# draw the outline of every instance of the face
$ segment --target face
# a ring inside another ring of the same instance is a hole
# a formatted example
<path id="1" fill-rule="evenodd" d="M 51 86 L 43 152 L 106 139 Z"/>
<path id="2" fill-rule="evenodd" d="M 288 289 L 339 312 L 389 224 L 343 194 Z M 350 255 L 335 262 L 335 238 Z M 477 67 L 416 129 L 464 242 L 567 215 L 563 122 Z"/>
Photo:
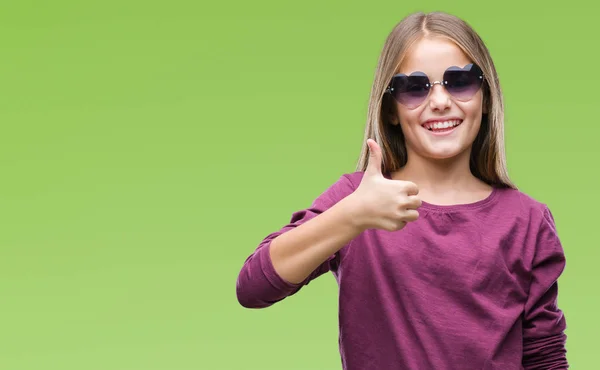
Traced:
<path id="1" fill-rule="evenodd" d="M 467 75 L 463 72 L 450 71 L 445 74 L 448 67 L 463 68 L 473 62 L 453 42 L 442 38 L 423 38 L 409 49 L 403 62 L 396 73 L 417 76 L 412 78 L 412 82 L 423 81 L 426 75 L 431 83 L 444 80 L 444 76 L 455 81 L 465 75 L 470 87 L 463 83 L 462 91 L 459 85 L 447 85 L 455 88 L 447 89 L 440 84 L 433 84 L 428 93 L 424 91 L 420 96 L 404 96 L 403 104 L 396 101 L 400 124 L 405 137 L 409 160 L 413 156 L 435 159 L 448 159 L 464 154 L 468 155 L 481 126 L 483 94 L 481 88 L 473 87 L 473 78 L 480 78 L 477 72 Z"/>

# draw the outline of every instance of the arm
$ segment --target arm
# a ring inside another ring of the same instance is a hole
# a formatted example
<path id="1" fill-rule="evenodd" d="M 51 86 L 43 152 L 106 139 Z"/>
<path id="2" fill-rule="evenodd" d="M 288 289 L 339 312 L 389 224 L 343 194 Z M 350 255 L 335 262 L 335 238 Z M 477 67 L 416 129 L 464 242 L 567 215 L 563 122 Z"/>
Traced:
<path id="1" fill-rule="evenodd" d="M 241 305 L 248 308 L 262 308 L 267 307 L 295 293 L 312 280 L 328 271 L 336 269 L 339 262 L 339 251 L 361 232 L 353 223 L 350 210 L 350 199 L 344 199 L 355 189 L 345 175 L 314 201 L 310 208 L 294 213 L 289 223 L 278 231 L 267 236 L 246 260 L 238 276 L 236 287 L 237 298 Z"/>
<path id="2" fill-rule="evenodd" d="M 564 332 L 566 328 L 566 321 L 563 313 L 558 307 L 558 279 L 565 267 L 565 256 L 559 239 L 557 235 L 553 217 L 547 206 L 544 211 L 544 220 L 537 238 L 537 249 L 533 260 L 531 281 L 529 295 L 524 312 L 523 341 L 523 365 L 526 370 L 541 369 L 549 370 L 568 369 L 568 365 L 566 357 L 566 336 Z"/>
<path id="3" fill-rule="evenodd" d="M 417 208 L 421 205 L 417 186 L 411 182 L 391 180 L 386 179 L 381 172 L 382 160 L 381 149 L 374 140 L 368 139 L 370 153 L 369 162 L 357 188 L 351 182 L 349 176 L 345 175 L 314 201 L 311 208 L 294 214 L 290 223 L 278 232 L 269 235 L 246 261 L 239 275 L 236 288 L 238 300 L 242 306 L 250 308 L 260 308 L 269 306 L 295 293 L 304 285 L 327 271 L 337 269 L 340 258 L 340 250 L 350 245 L 351 240 L 364 230 L 372 228 L 393 231 L 401 230 L 406 223 L 418 219 Z"/>
<path id="4" fill-rule="evenodd" d="M 270 247 L 270 257 L 275 270 L 281 278 L 293 284 L 300 284 L 307 278 L 331 256 L 335 255 L 345 245 L 363 231 L 351 216 L 352 200 L 347 197 L 321 214 L 279 236 L 272 241 Z"/>

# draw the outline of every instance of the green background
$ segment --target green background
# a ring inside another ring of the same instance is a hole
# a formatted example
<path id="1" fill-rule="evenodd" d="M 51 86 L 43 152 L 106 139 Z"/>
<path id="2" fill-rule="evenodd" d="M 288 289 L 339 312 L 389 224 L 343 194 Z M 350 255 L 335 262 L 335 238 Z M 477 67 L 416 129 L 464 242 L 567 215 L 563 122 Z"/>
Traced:
<path id="1" fill-rule="evenodd" d="M 598 207 L 598 65 L 596 12 L 583 2 L 523 2 L 372 1 L 232 2 L 87 1 L 4 1 L 0 7 L 0 218 L 0 370 L 35 370 L 341 369 L 337 344 L 337 294 L 334 278 L 326 274 L 297 295 L 265 310 L 243 309 L 235 298 L 235 281 L 243 262 L 264 236 L 287 223 L 293 211 L 304 208 L 343 173 L 352 172 L 358 158 L 372 78 L 383 42 L 395 24 L 411 11 L 445 10 L 466 19 L 481 35 L 495 59 L 506 101 L 506 143 L 510 175 L 522 190 L 551 207 L 567 256 L 567 268 L 560 280 L 559 304 L 567 316 L 568 358 L 575 369 L 597 368 L 597 285 L 600 277 L 596 211 Z"/>

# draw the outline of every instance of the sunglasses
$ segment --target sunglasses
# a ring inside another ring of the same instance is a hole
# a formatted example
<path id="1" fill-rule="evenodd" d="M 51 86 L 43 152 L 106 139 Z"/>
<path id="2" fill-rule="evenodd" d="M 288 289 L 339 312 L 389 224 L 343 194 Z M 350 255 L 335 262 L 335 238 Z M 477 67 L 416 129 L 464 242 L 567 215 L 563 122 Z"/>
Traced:
<path id="1" fill-rule="evenodd" d="M 394 75 L 385 92 L 390 94 L 397 102 L 406 106 L 411 109 L 419 106 L 427 99 L 433 86 L 437 84 L 442 85 L 451 96 L 460 101 L 468 101 L 475 95 L 482 86 L 484 78 L 482 70 L 475 64 L 469 64 L 463 68 L 454 66 L 450 67 L 444 72 L 442 81 L 436 81 L 431 83 L 429 78 L 425 73 L 417 71 L 409 75 L 403 74 L 398 74 Z"/>

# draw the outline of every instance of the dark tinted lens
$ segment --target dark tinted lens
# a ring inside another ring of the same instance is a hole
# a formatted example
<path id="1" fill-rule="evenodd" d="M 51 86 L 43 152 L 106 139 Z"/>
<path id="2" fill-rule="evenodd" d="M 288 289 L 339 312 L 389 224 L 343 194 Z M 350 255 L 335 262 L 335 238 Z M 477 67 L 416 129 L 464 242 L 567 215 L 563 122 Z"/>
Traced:
<path id="1" fill-rule="evenodd" d="M 446 88 L 451 95 L 460 100 L 469 100 L 475 95 L 481 86 L 483 81 L 481 70 L 476 65 L 470 65 L 462 69 L 450 69 L 445 72 L 444 79 L 447 83 Z"/>
<path id="2" fill-rule="evenodd" d="M 427 96 L 429 92 L 429 81 L 426 75 L 412 75 L 410 76 L 402 75 L 394 77 L 391 86 L 393 89 L 392 93 L 395 99 L 400 103 L 410 107 L 415 107 L 421 104 Z"/>

